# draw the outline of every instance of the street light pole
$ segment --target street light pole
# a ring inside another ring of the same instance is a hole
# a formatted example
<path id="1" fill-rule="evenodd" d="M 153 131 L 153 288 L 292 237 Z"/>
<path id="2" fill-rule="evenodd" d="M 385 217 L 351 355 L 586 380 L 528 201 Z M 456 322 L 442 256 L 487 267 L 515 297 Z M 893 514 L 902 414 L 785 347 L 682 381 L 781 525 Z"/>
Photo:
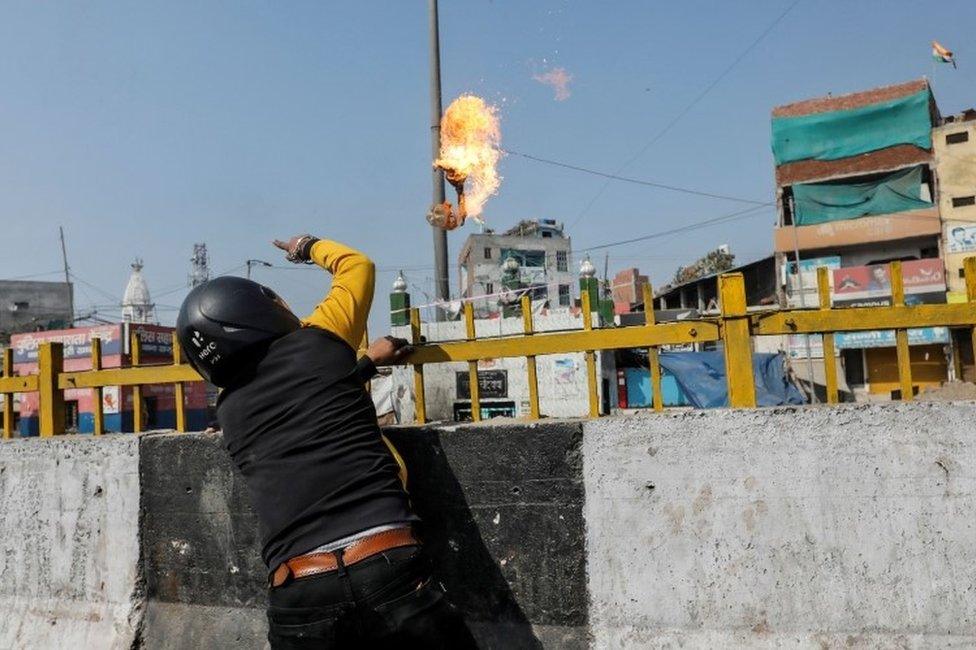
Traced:
<path id="1" fill-rule="evenodd" d="M 438 0 L 429 0 L 430 40 L 430 97 L 432 160 L 438 159 L 440 150 L 440 123 L 442 106 L 440 71 Z M 435 293 L 437 299 L 446 302 L 450 297 L 450 286 L 448 272 L 448 254 L 447 235 L 444 229 L 432 225 L 435 269 Z M 434 207 L 445 202 L 444 179 L 442 169 L 432 168 L 433 186 L 432 196 Z M 447 311 L 439 306 L 436 311 L 438 320 L 445 320 Z"/>

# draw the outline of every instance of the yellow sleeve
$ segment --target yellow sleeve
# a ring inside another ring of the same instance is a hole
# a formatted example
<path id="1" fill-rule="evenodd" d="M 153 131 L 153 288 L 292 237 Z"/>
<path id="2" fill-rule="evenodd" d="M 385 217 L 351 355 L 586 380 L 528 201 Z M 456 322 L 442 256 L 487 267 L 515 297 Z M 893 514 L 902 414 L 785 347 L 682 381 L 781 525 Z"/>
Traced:
<path id="1" fill-rule="evenodd" d="M 332 286 L 328 294 L 309 316 L 302 321 L 304 326 L 326 329 L 346 341 L 354 350 L 359 348 L 366 330 L 367 320 L 374 292 L 375 276 L 375 266 L 367 256 L 353 249 L 333 241 L 321 240 L 313 245 L 310 256 L 315 263 L 333 274 Z"/>

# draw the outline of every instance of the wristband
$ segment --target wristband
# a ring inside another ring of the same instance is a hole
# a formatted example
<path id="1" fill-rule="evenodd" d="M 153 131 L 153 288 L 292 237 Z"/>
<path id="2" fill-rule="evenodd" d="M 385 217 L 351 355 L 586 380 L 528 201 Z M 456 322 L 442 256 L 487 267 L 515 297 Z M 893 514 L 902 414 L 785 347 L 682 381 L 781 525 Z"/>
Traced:
<path id="1" fill-rule="evenodd" d="M 311 250 L 313 245 L 320 240 L 312 235 L 303 235 L 296 244 L 295 249 L 286 256 L 288 260 L 294 263 L 312 263 L 311 256 Z"/>

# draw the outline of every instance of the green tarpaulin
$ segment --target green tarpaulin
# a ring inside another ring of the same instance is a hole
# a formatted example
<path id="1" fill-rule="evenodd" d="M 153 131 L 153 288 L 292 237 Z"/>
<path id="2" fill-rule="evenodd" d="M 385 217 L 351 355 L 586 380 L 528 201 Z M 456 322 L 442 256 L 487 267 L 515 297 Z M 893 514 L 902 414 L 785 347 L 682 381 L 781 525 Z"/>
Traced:
<path id="1" fill-rule="evenodd" d="M 911 144 L 927 150 L 931 148 L 931 132 L 932 124 L 929 108 L 930 93 L 927 89 L 911 95 L 854 109 L 811 114 L 794 117 L 781 117 L 772 119 L 772 148 L 776 165 L 801 160 L 836 160 L 901 144 Z"/>
<path id="2" fill-rule="evenodd" d="M 872 181 L 853 183 L 834 182 L 811 184 L 796 184 L 793 188 L 795 222 L 799 225 L 809 225 L 873 215 L 887 214 L 932 207 L 932 202 L 921 199 L 922 166 L 894 172 Z"/>

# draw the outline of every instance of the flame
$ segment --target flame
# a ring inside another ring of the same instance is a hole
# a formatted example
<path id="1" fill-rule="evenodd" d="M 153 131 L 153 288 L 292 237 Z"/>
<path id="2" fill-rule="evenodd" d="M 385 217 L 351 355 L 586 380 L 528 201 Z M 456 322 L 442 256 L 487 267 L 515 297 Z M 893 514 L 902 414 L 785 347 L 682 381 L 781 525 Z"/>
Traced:
<path id="1" fill-rule="evenodd" d="M 499 148 L 501 136 L 497 108 L 486 103 L 482 98 L 472 95 L 462 95 L 453 101 L 446 110 L 441 120 L 440 132 L 441 140 L 439 156 L 433 165 L 445 171 L 445 176 L 457 190 L 459 202 L 458 218 L 461 224 L 467 214 L 482 223 L 480 216 L 488 199 L 498 191 L 501 179 L 496 168 L 502 153 Z M 444 204 L 449 212 L 450 204 Z M 436 206 L 435 211 L 444 207 Z"/>

